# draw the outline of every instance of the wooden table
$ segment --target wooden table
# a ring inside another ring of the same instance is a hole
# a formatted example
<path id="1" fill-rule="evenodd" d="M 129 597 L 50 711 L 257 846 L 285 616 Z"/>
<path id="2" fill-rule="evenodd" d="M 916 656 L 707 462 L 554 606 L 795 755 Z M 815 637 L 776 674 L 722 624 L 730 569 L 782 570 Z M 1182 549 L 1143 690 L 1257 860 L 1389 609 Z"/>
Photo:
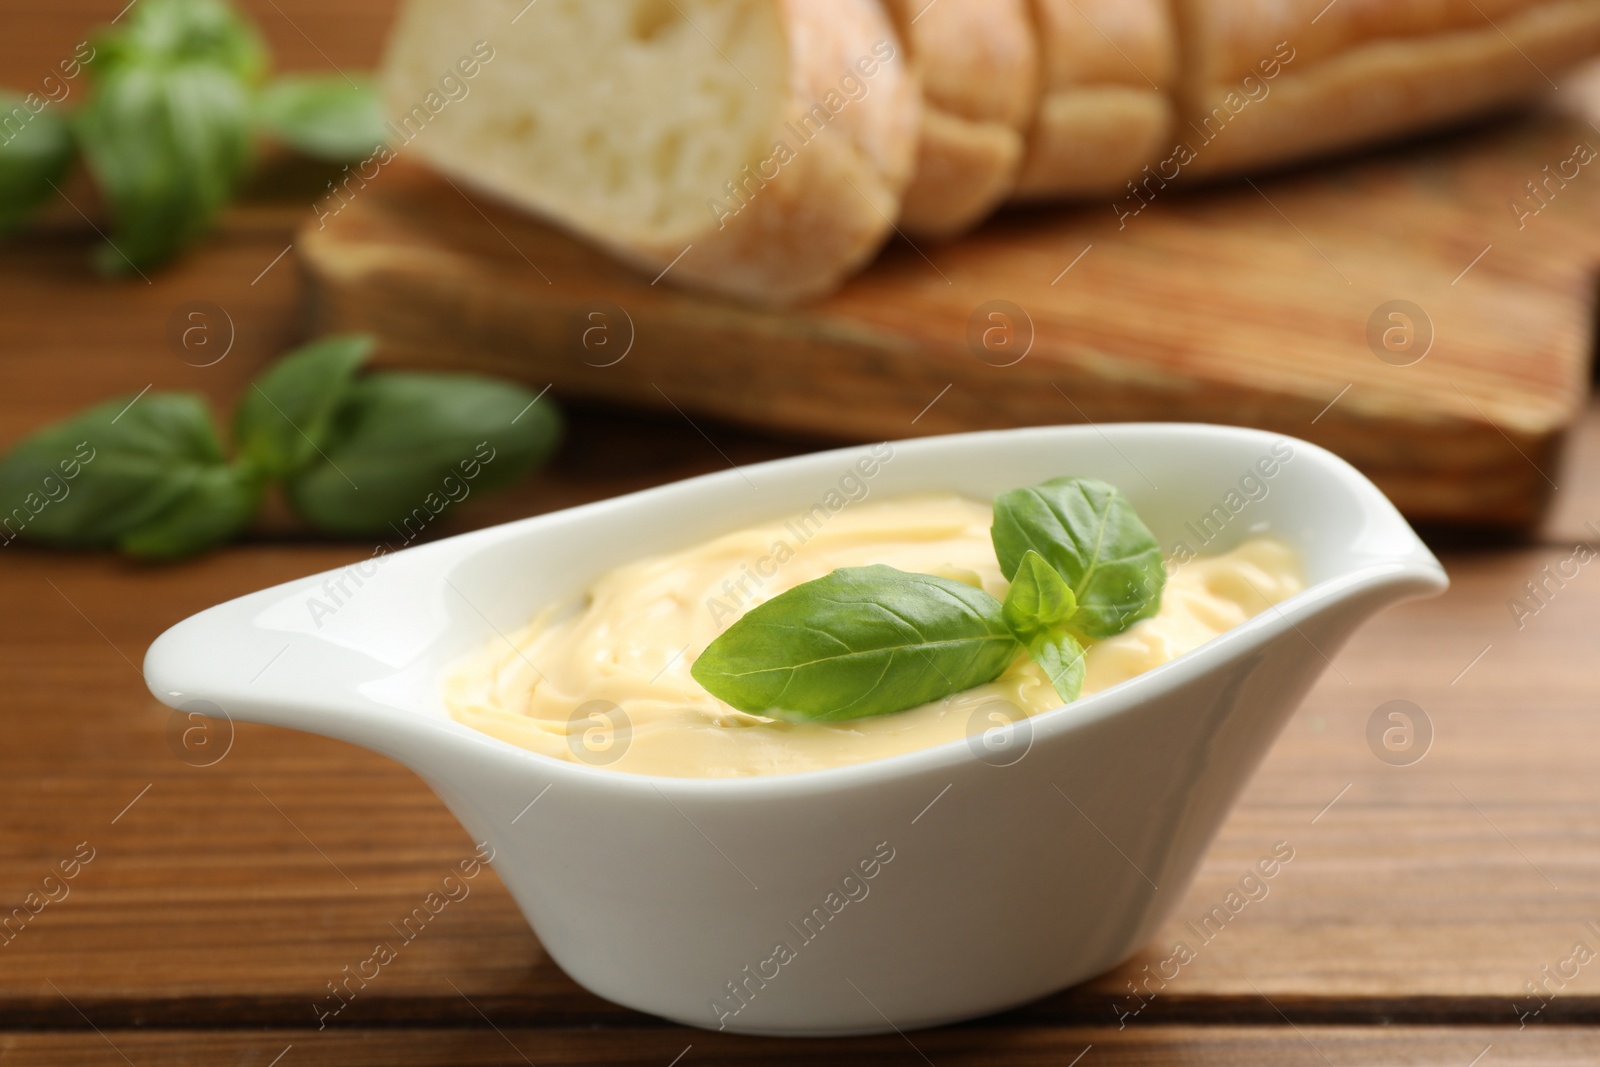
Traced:
<path id="1" fill-rule="evenodd" d="M 1219 836 L 1169 930 L 1141 957 L 1105 977 L 1003 1016 L 936 1031 L 853 1040 L 761 1041 L 687 1030 L 610 1005 L 578 988 L 549 961 L 497 881 L 486 875 L 321 1031 L 312 1007 L 472 846 L 424 784 L 393 762 L 330 740 L 241 724 L 222 758 L 206 767 L 173 738 L 171 716 L 146 693 L 137 664 L 162 628 L 223 598 L 364 557 L 364 546 L 321 543 L 272 518 L 253 540 L 191 563 L 162 567 L 8 546 L 0 559 L 0 726 L 0 918 L 36 891 L 58 897 L 0 941 L 0 1060 L 61 1063 L 422 1064 L 802 1062 L 1320 1064 L 1483 1064 L 1591 1062 L 1600 1056 L 1600 730 L 1595 716 L 1600 573 L 1587 567 L 1520 629 L 1506 603 L 1544 566 L 1565 559 L 1600 519 L 1600 411 L 1573 444 L 1549 523 L 1531 543 L 1448 546 L 1451 593 L 1380 617 L 1348 645 L 1290 723 Z M 0 446 L 99 397 L 153 387 L 195 389 L 225 406 L 264 362 L 298 337 L 294 254 L 278 260 L 318 183 L 254 196 L 201 253 L 141 284 L 96 281 L 84 264 L 95 239 L 71 213 L 0 250 Z M 456 531 L 723 466 L 807 448 L 702 422 L 706 436 L 674 418 L 576 409 L 571 441 L 552 468 L 515 493 L 464 507 Z M 266 0 L 254 6 L 285 67 L 373 62 L 384 3 Z M 1279 840 L 1296 850 L 1284 872 L 1136 1016 L 1126 986 Z M 7 0 L 0 54 L 3 82 L 25 84 L 122 1 L 75 0 L 35 9 Z M 164 338 L 169 315 L 188 300 L 214 300 L 232 315 L 237 343 L 220 364 L 194 369 L 175 356 Z M 1400 768 L 1377 759 L 1365 737 L 1376 707 L 1398 697 L 1424 708 L 1436 736 L 1425 759 Z M 45 882 L 77 855 L 76 878 Z"/>

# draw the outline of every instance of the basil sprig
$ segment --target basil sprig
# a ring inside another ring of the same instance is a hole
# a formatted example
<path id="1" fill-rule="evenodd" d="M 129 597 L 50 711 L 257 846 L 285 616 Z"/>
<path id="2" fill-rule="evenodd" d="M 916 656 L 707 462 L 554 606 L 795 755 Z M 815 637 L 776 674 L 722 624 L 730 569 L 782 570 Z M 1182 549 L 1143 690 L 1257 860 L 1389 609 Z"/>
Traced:
<path id="1" fill-rule="evenodd" d="M 692 674 L 707 689 L 736 708 L 784 718 L 831 721 L 876 715 L 917 705 L 991 680 L 1007 668 L 1019 650 L 1018 642 L 1002 620 L 1000 602 L 982 590 L 949 579 L 879 565 L 842 569 L 797 587 L 751 610 L 708 647 L 692 666 Z"/>
<path id="2" fill-rule="evenodd" d="M 268 82 L 269 55 L 253 25 L 224 0 L 139 0 L 120 26 L 107 26 L 93 36 L 94 54 L 86 66 L 89 89 L 86 103 L 67 118 L 56 104 L 40 103 L 38 112 L 20 108 L 6 96 L 7 115 L 29 114 L 25 128 L 0 146 L 0 234 L 17 226 L 33 212 L 79 153 L 114 217 L 111 244 L 96 251 L 96 264 L 106 273 L 127 274 L 160 264 L 207 232 L 249 174 L 258 137 L 265 136 L 312 157 L 337 164 L 369 158 L 387 137 L 378 96 L 367 81 L 336 76 L 292 75 Z"/>
<path id="3" fill-rule="evenodd" d="M 23 223 L 41 203 L 52 195 L 71 163 L 74 153 L 70 128 L 63 117 L 42 103 L 37 114 L 30 109 L 30 99 L 0 90 L 0 116 L 12 123 L 20 116 L 27 116 L 19 130 L 0 123 L 0 235 L 10 232 Z"/>
<path id="4" fill-rule="evenodd" d="M 163 555 L 155 543 L 161 530 L 170 530 L 172 515 L 193 508 L 195 500 L 215 490 L 215 473 L 228 471 L 205 401 L 195 394 L 152 393 L 136 399 L 130 395 L 111 400 L 37 432 L 17 445 L 0 465 L 0 523 L 8 538 L 17 533 L 36 541 L 70 547 L 120 547 L 150 555 Z"/>
<path id="5" fill-rule="evenodd" d="M 314 75 L 298 74 L 282 76 L 262 90 L 256 103 L 256 120 L 259 128 L 304 155 L 333 164 L 367 159 L 386 141 L 388 133 L 379 96 L 369 81 L 362 78 L 348 80 L 342 75 Z"/>
<path id="6" fill-rule="evenodd" d="M 96 251 L 96 266 L 106 274 L 123 274 L 157 264 L 210 229 L 251 163 L 248 90 L 230 72 L 214 64 L 195 62 L 165 64 L 149 61 L 112 66 L 89 65 L 95 77 L 94 96 L 76 118 L 77 138 L 89 171 L 110 206 L 115 223 L 110 242 Z"/>
<path id="7" fill-rule="evenodd" d="M 240 453 L 270 478 L 284 478 L 306 466 L 316 456 L 320 443 L 326 442 L 335 414 L 346 397 L 359 368 L 374 347 L 371 337 L 365 335 L 339 335 L 312 342 L 283 357 L 242 395 L 235 408 L 233 436 Z"/>
<path id="8" fill-rule="evenodd" d="M 1097 479 L 1057 478 L 1038 486 L 1004 492 L 995 499 L 992 539 L 1003 576 L 1013 579 L 1027 551 L 1037 551 L 1070 585 L 1078 606 L 1072 626 L 1089 638 L 1110 637 L 1158 611 L 1165 572 L 1158 542 L 1120 491 Z"/>
<path id="9" fill-rule="evenodd" d="M 373 346 L 367 335 L 322 338 L 284 357 L 251 386 L 235 408 L 235 455 L 227 458 L 203 397 L 157 392 L 113 399 L 30 435 L 0 461 L 0 544 L 18 538 L 72 548 L 114 548 L 140 558 L 175 558 L 194 554 L 234 538 L 252 522 L 267 486 L 281 481 L 292 504 L 315 529 L 339 535 L 415 536 L 452 502 L 510 484 L 537 468 L 555 448 L 562 422 L 553 404 L 518 384 L 466 375 L 395 372 L 356 373 Z"/>
<path id="10" fill-rule="evenodd" d="M 288 496 L 296 511 L 319 529 L 343 536 L 385 536 L 393 523 L 400 525 L 432 491 L 445 500 L 453 493 L 491 491 L 511 484 L 539 466 L 554 449 L 561 427 L 553 406 L 522 387 L 474 375 L 393 371 L 356 379 L 330 422 L 321 455 L 288 479 Z"/>
<path id="11" fill-rule="evenodd" d="M 797 721 L 840 721 L 886 714 L 914 707 L 995 680 L 1024 652 L 1041 667 L 1065 702 L 1078 698 L 1085 678 L 1085 644 L 1115 634 L 1158 611 L 1166 572 L 1153 536 L 1116 488 L 1092 479 L 1063 478 L 997 497 L 992 536 L 1002 571 L 1011 583 L 1004 602 L 963 582 L 881 566 L 841 569 L 787 591 L 749 611 L 708 646 L 691 667 L 691 674 L 713 695 L 742 711 Z"/>
<path id="12" fill-rule="evenodd" d="M 1070 702 L 1080 694 L 1085 675 L 1084 648 L 1071 628 L 1079 617 L 1079 604 L 1071 588 L 1039 553 L 1029 549 L 1016 571 L 1002 607 L 1002 617 L 1006 625 L 1050 679 L 1059 696 Z"/>

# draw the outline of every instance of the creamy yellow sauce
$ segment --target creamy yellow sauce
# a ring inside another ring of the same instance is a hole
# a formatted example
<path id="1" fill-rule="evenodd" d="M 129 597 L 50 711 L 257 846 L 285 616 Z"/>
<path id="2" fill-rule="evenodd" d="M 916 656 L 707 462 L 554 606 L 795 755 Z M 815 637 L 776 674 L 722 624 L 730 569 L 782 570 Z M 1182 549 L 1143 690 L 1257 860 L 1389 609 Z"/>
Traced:
<path id="1" fill-rule="evenodd" d="M 445 701 L 454 718 L 493 736 L 546 755 L 636 773 L 690 777 L 727 777 L 789 773 L 879 759 L 968 736 L 975 718 L 1000 699 L 1031 715 L 1062 704 L 1047 678 L 1024 655 L 994 682 L 903 712 L 842 723 L 796 725 L 738 711 L 712 696 L 691 677 L 690 665 L 712 640 L 747 609 L 836 568 L 880 564 L 967 581 L 1000 598 L 1007 592 L 990 539 L 991 505 L 943 494 L 853 505 L 821 521 L 797 519 L 743 529 L 689 549 L 619 567 L 596 581 L 583 604 L 552 608 L 459 665 L 445 683 Z M 1088 648 L 1084 696 L 1108 688 L 1198 647 L 1304 587 L 1294 550 L 1273 537 L 1257 536 L 1226 553 L 1171 565 L 1158 614 Z"/>

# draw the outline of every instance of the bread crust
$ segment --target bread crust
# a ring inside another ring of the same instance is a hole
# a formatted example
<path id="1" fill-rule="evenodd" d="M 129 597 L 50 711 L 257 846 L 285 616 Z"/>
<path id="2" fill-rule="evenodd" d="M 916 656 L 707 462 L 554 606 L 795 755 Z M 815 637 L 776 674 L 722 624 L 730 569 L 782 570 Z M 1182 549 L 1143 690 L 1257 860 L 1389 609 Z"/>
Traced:
<path id="1" fill-rule="evenodd" d="M 833 114 L 822 134 L 794 147 L 795 157 L 723 227 L 711 229 L 689 252 L 670 246 L 645 250 L 642 260 L 647 267 L 664 266 L 681 253 L 683 257 L 667 276 L 763 304 L 789 304 L 830 293 L 871 259 L 891 233 L 914 162 L 921 106 L 918 87 L 892 25 L 877 0 L 779 0 L 790 49 L 789 103 L 783 130 L 803 130 L 806 117 L 829 98 L 863 58 L 885 49 L 892 58 L 880 63 L 866 94 Z"/>
<path id="2" fill-rule="evenodd" d="M 1300 160 L 1368 144 L 1505 105 L 1549 89 L 1551 80 L 1572 64 L 1600 50 L 1600 0 L 1341 0 L 1330 8 L 1324 0 L 1175 0 L 1184 52 L 1177 136 L 1194 148 L 1195 158 L 1183 170 L 1190 175 L 1218 175 Z M 1294 58 L 1281 63 L 1285 48 Z"/>
<path id="3" fill-rule="evenodd" d="M 925 104 L 922 120 L 914 176 L 905 193 L 900 226 L 912 235 L 940 240 L 954 238 L 981 222 L 1013 191 L 1024 144 L 1020 132 L 1003 124 L 967 120 Z"/>
<path id="4" fill-rule="evenodd" d="M 1176 42 L 1166 0 L 1032 0 L 1043 62 L 1042 97 L 1029 134 L 1014 196 L 1020 200 L 1041 200 L 1118 191 L 1163 146 L 1173 121 L 1170 93 L 1176 82 Z"/>
<path id="5" fill-rule="evenodd" d="M 431 133 L 403 151 L 425 156 L 437 169 L 590 239 L 659 280 L 764 304 L 789 304 L 826 295 L 869 261 L 897 226 L 918 236 L 950 237 L 977 223 L 1001 202 L 1118 195 L 1150 165 L 1166 181 L 1241 172 L 1350 148 L 1472 115 L 1545 90 L 1566 67 L 1600 51 L 1600 0 L 1178 0 L 742 0 L 777 18 L 788 59 L 769 148 L 727 176 L 730 209 L 717 208 L 722 189 L 708 189 L 703 227 L 689 210 L 647 232 L 549 193 L 574 187 L 484 166 L 468 145 Z M 396 109 L 418 99 L 420 78 L 436 76 L 431 37 L 475 13 L 500 26 L 525 0 L 405 0 L 384 73 Z M 789 154 L 779 167 L 763 170 L 780 142 Z M 764 89 L 775 91 L 780 76 L 769 70 Z"/>
<path id="6" fill-rule="evenodd" d="M 1038 97 L 1039 54 L 1027 0 L 886 0 L 886 5 L 910 51 L 923 93 L 923 110 L 915 169 L 904 195 L 900 225 L 912 234 L 940 239 L 951 238 L 977 224 L 1005 199 L 1012 189 L 1023 154 L 1024 134 Z"/>
<path id="7" fill-rule="evenodd" d="M 1551 0 L 1340 0 L 1330 5 L 1327 0 L 1172 0 L 1182 47 L 1185 81 L 1211 82 L 1235 80 L 1250 72 L 1256 62 L 1286 38 L 1296 48 L 1298 61 L 1309 67 L 1370 44 L 1412 41 L 1421 43 L 1450 32 L 1490 30 L 1504 20 L 1560 4 Z"/>
<path id="8" fill-rule="evenodd" d="M 690 234 L 656 235 L 625 231 L 601 217 L 579 218 L 555 207 L 555 198 L 517 175 L 489 174 L 473 161 L 471 148 L 440 137 L 419 138 L 414 148 L 439 170 L 594 241 L 663 282 L 711 291 L 762 304 L 788 304 L 827 294 L 864 265 L 892 232 L 915 156 L 921 96 L 892 24 L 877 0 L 765 0 L 776 9 L 788 52 L 786 96 L 771 137 L 787 146 L 780 166 L 768 152 L 726 177 L 734 186 L 706 190 L 705 227 Z M 461 19 L 463 9 L 479 5 L 506 6 L 499 0 L 406 0 L 386 57 L 385 80 L 392 109 L 402 107 L 417 94 L 418 54 L 427 55 L 436 22 Z M 862 64 L 871 64 L 873 74 L 862 75 Z"/>
<path id="9" fill-rule="evenodd" d="M 1043 101 L 1036 122 L 1029 156 L 1014 196 L 1017 201 L 1039 201 L 1117 193 L 1165 146 L 1173 109 L 1162 94 L 1121 86 L 1099 86 L 1048 95 Z"/>

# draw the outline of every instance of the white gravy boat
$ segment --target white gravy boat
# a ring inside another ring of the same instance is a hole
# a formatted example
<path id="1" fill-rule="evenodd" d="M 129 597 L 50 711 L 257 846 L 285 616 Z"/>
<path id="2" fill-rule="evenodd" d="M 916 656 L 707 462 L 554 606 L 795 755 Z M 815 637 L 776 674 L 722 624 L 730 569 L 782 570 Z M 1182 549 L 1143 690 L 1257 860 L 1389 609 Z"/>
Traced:
<path id="1" fill-rule="evenodd" d="M 1445 571 L 1384 496 L 1349 465 L 1318 446 L 1268 433 L 1207 425 L 1125 424 L 997 431 L 904 441 L 869 479 L 854 467 L 867 448 L 830 451 L 723 472 L 442 540 L 232 600 L 173 626 L 147 652 L 144 675 L 162 702 L 340 738 L 396 759 L 424 777 L 475 838 L 494 847 L 496 869 L 554 961 L 586 988 L 617 1003 L 692 1025 L 766 1034 L 850 1034 L 934 1026 L 1017 1006 L 1105 971 L 1136 952 L 1181 899 L 1207 845 L 1285 720 L 1355 626 L 1391 602 L 1443 592 Z M 1167 550 L 1224 551 L 1264 525 L 1301 552 L 1308 589 L 1194 651 L 1132 680 L 1004 731 L 854 766 L 791 775 L 719 780 L 638 776 L 530 753 L 453 721 L 440 700 L 440 679 L 451 662 L 524 624 L 543 604 L 572 599 L 613 566 L 812 507 L 854 472 L 872 499 L 951 490 L 978 498 L 1063 475 L 1097 476 L 1124 490 Z M 1293 455 L 1263 475 L 1275 444 Z"/>

